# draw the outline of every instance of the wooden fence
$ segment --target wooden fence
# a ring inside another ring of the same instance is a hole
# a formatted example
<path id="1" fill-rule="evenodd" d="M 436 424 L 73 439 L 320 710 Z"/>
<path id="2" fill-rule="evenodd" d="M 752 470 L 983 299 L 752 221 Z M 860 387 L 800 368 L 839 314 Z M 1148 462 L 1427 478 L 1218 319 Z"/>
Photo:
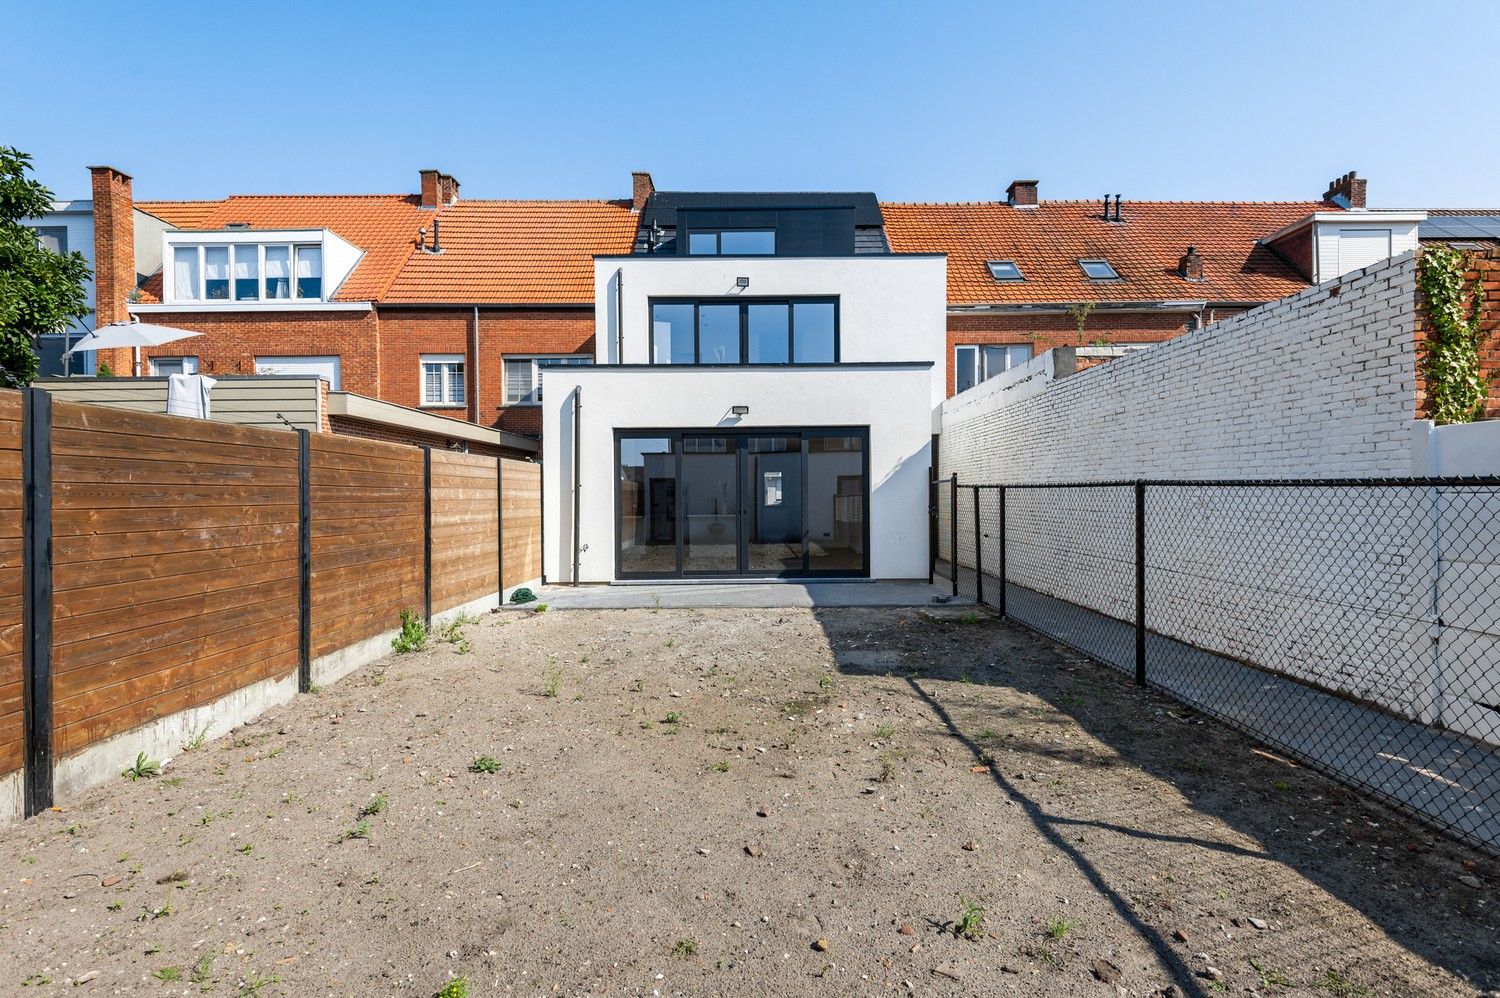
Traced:
<path id="1" fill-rule="evenodd" d="M 273 679 L 307 690 L 316 671 L 336 676 L 384 651 L 404 609 L 425 616 L 497 602 L 502 591 L 540 576 L 540 466 L 522 462 L 300 430 L 291 432 L 68 403 L 31 390 L 0 393 L 0 780 L 20 781 L 27 816 L 51 805 L 57 768 L 101 742 Z"/>

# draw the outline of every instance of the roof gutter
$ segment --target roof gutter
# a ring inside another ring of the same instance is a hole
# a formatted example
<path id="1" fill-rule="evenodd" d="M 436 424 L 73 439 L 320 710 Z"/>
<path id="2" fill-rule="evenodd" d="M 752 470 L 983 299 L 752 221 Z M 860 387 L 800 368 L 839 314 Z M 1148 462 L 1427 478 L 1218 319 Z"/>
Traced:
<path id="1" fill-rule="evenodd" d="M 1203 300 L 1162 300 L 1158 301 L 1093 302 L 1096 311 L 1139 312 L 1198 312 L 1208 307 L 1254 307 L 1265 303 L 1261 301 L 1249 302 L 1210 302 Z M 949 314 L 1065 314 L 1081 303 L 1071 302 L 1035 303 L 1013 304 L 997 303 L 968 305 L 950 304 L 947 310 Z"/>

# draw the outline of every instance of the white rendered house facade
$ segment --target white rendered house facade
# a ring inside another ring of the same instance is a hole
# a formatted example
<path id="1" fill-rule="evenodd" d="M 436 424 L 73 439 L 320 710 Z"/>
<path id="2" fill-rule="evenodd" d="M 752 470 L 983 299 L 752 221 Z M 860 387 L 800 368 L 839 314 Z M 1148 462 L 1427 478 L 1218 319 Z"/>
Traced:
<path id="1" fill-rule="evenodd" d="M 595 258 L 595 364 L 542 367 L 544 567 L 546 581 L 597 583 L 638 579 L 772 577 L 926 578 L 929 564 L 929 486 L 935 418 L 944 397 L 946 258 L 940 254 L 896 255 L 887 250 L 872 195 L 658 195 L 643 209 L 638 253 Z"/>

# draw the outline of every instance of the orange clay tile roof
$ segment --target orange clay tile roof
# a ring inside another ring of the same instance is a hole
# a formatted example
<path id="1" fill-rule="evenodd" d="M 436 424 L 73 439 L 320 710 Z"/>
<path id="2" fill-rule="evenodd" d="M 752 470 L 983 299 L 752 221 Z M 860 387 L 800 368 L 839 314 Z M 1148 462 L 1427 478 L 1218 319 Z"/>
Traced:
<path id="1" fill-rule="evenodd" d="M 254 229 L 329 229 L 365 253 L 334 297 L 337 301 L 377 301 L 415 249 L 418 229 L 429 224 L 434 212 L 421 210 L 415 195 L 236 195 L 219 201 L 163 202 L 139 202 L 136 207 L 180 229 L 222 229 L 231 223 L 246 222 Z M 143 286 L 143 293 L 159 296 L 159 280 Z"/>
<path id="2" fill-rule="evenodd" d="M 248 222 L 252 228 L 328 228 L 365 253 L 339 290 L 335 300 L 409 304 L 590 304 L 593 299 L 593 255 L 629 253 L 638 221 L 626 201 L 461 201 L 437 211 L 421 209 L 416 195 L 289 196 L 232 196 L 220 201 L 139 202 L 136 207 L 180 229 L 221 229 L 234 222 Z M 441 254 L 417 252 L 418 230 L 431 230 L 434 217 L 439 221 Z M 161 282 L 159 274 L 147 280 L 141 288 L 143 300 L 159 301 Z"/>
<path id="3" fill-rule="evenodd" d="M 630 253 L 638 220 L 627 201 L 508 201 L 462 200 L 439 213 L 441 254 L 413 253 L 381 299 L 387 303 L 485 303 L 586 304 L 594 302 L 594 255 Z"/>
<path id="4" fill-rule="evenodd" d="M 1308 284 L 1295 269 L 1256 241 L 1316 211 L 1338 210 L 1328 202 L 1123 202 L 1121 224 L 1103 221 L 1101 201 L 1044 201 L 1035 209 L 1017 209 L 1003 202 L 951 203 L 889 203 L 881 205 L 888 238 L 894 252 L 944 252 L 948 254 L 948 299 L 954 305 L 1205 300 L 1212 302 L 1270 301 L 1304 289 Z M 1124 280 L 1093 283 L 1082 274 L 1078 259 L 1106 258 Z M 1204 260 L 1205 280 L 1197 283 L 1178 276 L 1179 260 L 1191 244 Z M 1015 260 L 1025 280 L 1001 283 L 990 276 L 988 260 Z"/>

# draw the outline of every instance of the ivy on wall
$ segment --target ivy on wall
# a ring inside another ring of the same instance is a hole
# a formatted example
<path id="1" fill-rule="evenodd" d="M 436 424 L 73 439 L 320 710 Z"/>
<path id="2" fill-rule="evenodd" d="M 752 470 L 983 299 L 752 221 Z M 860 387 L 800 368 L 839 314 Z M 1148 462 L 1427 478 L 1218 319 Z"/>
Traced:
<path id="1" fill-rule="evenodd" d="M 1483 338 L 1480 328 L 1484 302 L 1483 285 L 1477 280 L 1466 286 L 1465 274 L 1471 264 L 1466 254 L 1446 246 L 1432 245 L 1422 249 L 1417 279 L 1430 325 L 1422 360 L 1429 414 L 1437 424 L 1474 422 L 1483 415 L 1488 394 L 1487 380 L 1481 370 L 1479 351 Z"/>

